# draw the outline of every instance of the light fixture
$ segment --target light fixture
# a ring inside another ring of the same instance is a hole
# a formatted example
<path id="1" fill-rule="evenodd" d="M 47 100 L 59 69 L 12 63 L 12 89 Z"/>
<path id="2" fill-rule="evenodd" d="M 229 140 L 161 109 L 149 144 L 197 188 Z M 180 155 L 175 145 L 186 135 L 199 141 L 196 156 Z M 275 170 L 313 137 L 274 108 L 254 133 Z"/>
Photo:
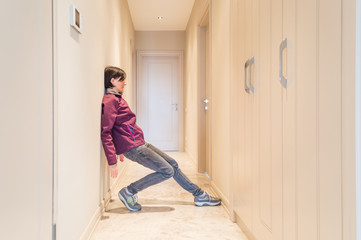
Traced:
<path id="1" fill-rule="evenodd" d="M 163 16 L 158 16 L 158 18 L 157 16 L 158 20 L 162 20 L 163 18 Z"/>

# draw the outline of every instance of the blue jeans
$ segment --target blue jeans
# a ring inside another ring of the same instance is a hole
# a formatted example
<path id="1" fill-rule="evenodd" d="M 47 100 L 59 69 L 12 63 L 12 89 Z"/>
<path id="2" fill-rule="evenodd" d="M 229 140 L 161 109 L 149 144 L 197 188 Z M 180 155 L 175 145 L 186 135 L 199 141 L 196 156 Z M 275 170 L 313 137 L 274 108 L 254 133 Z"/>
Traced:
<path id="1" fill-rule="evenodd" d="M 145 144 L 134 148 L 127 152 L 122 154 L 127 158 L 142 165 L 155 171 L 155 172 L 150 174 L 131 184 L 127 187 L 130 192 L 134 194 L 138 192 L 143 190 L 148 187 L 159 183 L 172 177 L 174 178 L 177 183 L 187 191 L 191 193 L 195 196 L 202 194 L 203 192 L 200 188 L 189 180 L 179 168 L 177 162 L 172 158 L 160 150 L 149 143 L 145 143 Z"/>

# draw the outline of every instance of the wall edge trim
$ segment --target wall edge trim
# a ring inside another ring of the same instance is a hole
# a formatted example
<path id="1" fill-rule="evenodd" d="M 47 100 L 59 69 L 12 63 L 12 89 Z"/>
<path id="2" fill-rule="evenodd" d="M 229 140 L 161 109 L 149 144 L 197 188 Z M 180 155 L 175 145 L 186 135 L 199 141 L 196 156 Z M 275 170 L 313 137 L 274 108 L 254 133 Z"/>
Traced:
<path id="1" fill-rule="evenodd" d="M 236 222 L 236 219 L 234 211 L 231 209 L 230 202 L 229 200 L 217 186 L 212 179 L 211 184 L 211 191 L 213 191 L 214 192 L 216 196 L 220 197 L 222 201 L 222 205 L 224 208 L 226 212 L 229 216 L 232 222 Z"/>

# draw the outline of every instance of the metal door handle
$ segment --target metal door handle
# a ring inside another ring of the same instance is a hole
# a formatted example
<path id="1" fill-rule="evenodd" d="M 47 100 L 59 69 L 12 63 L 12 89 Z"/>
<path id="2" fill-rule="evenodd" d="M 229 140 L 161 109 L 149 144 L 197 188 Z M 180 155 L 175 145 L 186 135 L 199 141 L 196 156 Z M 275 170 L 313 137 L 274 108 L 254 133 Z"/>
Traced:
<path id="1" fill-rule="evenodd" d="M 254 58 L 253 56 L 250 60 L 249 58 L 249 91 L 250 93 L 254 93 L 254 85 L 252 85 L 253 80 L 252 82 L 251 66 L 254 64 Z"/>
<path id="2" fill-rule="evenodd" d="M 245 91 L 248 93 L 254 93 L 254 86 L 252 84 L 251 69 L 251 65 L 254 64 L 254 57 L 253 57 L 249 59 L 248 59 L 245 64 L 244 69 L 245 77 L 244 75 Z M 248 86 L 247 83 L 247 67 L 248 69 Z"/>
<path id="3" fill-rule="evenodd" d="M 285 48 L 286 50 L 287 46 L 287 38 L 286 38 L 281 42 L 280 47 L 280 71 L 279 75 L 280 77 L 280 81 L 281 85 L 285 88 L 287 88 L 287 79 L 284 77 L 283 72 L 283 54 L 282 54 Z"/>
<path id="4" fill-rule="evenodd" d="M 203 101 L 205 104 L 204 108 L 206 112 L 208 109 L 207 103 L 210 101 L 208 99 L 204 99 Z"/>
<path id="5" fill-rule="evenodd" d="M 244 87 L 246 92 L 249 93 L 250 89 L 247 84 L 247 67 L 249 67 L 249 59 L 248 59 L 245 64 L 244 67 Z"/>

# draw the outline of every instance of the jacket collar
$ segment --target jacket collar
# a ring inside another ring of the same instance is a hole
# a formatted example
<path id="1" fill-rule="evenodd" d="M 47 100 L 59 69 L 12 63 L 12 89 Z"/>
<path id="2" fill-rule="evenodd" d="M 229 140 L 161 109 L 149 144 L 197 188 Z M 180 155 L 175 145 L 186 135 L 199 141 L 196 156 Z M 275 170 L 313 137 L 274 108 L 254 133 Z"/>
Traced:
<path id="1" fill-rule="evenodd" d="M 106 94 L 114 94 L 114 95 L 122 97 L 122 94 L 117 92 L 111 88 L 107 88 L 106 90 Z"/>

